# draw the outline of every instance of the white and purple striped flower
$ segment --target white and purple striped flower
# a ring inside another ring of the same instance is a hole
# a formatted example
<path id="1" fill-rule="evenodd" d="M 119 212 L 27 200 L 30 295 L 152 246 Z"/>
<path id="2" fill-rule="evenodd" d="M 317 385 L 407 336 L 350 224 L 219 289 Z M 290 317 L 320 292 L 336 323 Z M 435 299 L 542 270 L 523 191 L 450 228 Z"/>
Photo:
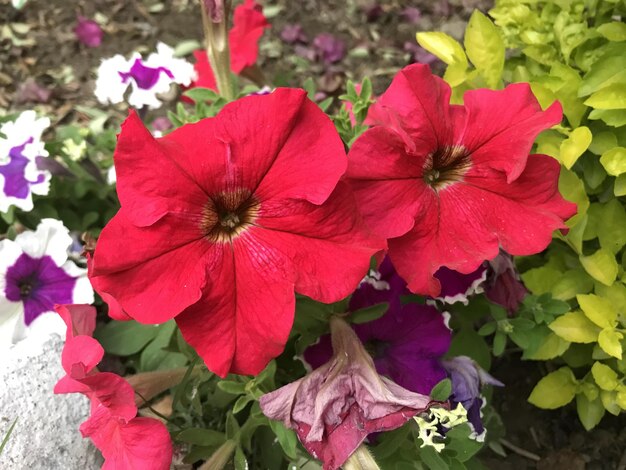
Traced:
<path id="1" fill-rule="evenodd" d="M 192 64 L 183 59 L 174 57 L 174 49 L 163 43 L 158 43 L 157 52 L 151 54 L 144 60 L 139 53 L 134 53 L 132 57 L 128 60 L 121 55 L 116 55 L 108 59 L 103 60 L 98 69 L 95 92 L 97 99 L 103 104 L 115 104 L 124 101 L 124 95 L 130 85 L 131 91 L 128 97 L 128 103 L 132 106 L 137 108 L 148 107 L 152 109 L 159 108 L 162 104 L 157 95 L 168 91 L 173 83 L 185 86 L 189 86 L 195 77 L 195 72 Z"/>
<path id="2" fill-rule="evenodd" d="M 43 195 L 48 194 L 49 188 L 50 173 L 46 170 L 39 168 L 37 160 L 49 156 L 41 139 L 42 132 L 51 124 L 48 118 L 37 118 L 36 113 L 30 110 L 22 112 L 16 120 L 4 123 L 0 128 L 0 160 L 0 212 L 7 212 L 11 206 L 15 206 L 25 211 L 33 210 L 32 194 Z"/>
<path id="3" fill-rule="evenodd" d="M 0 241 L 0 349 L 6 348 L 25 337 L 31 329 L 43 322 L 55 331 L 54 322 L 47 321 L 52 317 L 56 317 L 53 311 L 54 304 L 92 303 L 94 299 L 93 291 L 86 274 L 87 270 L 79 267 L 68 259 L 68 250 L 72 243 L 72 239 L 67 228 L 60 221 L 52 219 L 43 219 L 35 231 L 27 231 L 18 235 L 14 241 L 7 239 Z M 57 332 L 64 332 L 62 321 Z"/>

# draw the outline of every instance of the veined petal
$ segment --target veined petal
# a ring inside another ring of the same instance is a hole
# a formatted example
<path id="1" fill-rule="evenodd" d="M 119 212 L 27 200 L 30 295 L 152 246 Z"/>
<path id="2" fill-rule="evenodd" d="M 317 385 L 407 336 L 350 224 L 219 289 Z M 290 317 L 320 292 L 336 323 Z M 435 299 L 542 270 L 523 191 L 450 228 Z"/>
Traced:
<path id="1" fill-rule="evenodd" d="M 263 34 L 265 28 L 271 27 L 263 14 L 261 5 L 257 4 L 254 0 L 246 0 L 243 4 L 238 5 L 234 10 L 233 21 L 233 26 L 229 32 L 229 40 L 231 51 L 231 69 L 235 74 L 239 74 L 243 69 L 256 63 L 258 54 L 258 42 Z"/>

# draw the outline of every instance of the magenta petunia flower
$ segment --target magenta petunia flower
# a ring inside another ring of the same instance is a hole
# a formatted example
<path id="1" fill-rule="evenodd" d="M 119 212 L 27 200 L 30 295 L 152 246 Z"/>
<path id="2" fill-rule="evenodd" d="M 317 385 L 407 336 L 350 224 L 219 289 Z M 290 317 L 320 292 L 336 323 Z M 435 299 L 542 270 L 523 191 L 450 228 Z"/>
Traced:
<path id="1" fill-rule="evenodd" d="M 403 69 L 394 79 L 389 88 L 369 110 L 368 122 L 374 125 L 355 142 L 350 151 L 347 178 L 355 193 L 361 212 L 372 229 L 389 240 L 389 254 L 400 275 L 406 280 L 411 291 L 436 296 L 440 293 L 440 283 L 433 275 L 442 266 L 464 273 L 471 273 L 485 260 L 493 259 L 501 248 L 514 255 L 530 255 L 543 250 L 550 243 L 554 229 L 567 229 L 563 221 L 575 213 L 575 204 L 565 201 L 558 192 L 559 162 L 545 155 L 528 155 L 538 133 L 560 122 L 562 115 L 561 107 L 557 102 L 543 112 L 527 84 L 513 84 L 500 91 L 481 89 L 465 93 L 463 106 L 449 104 L 450 88 L 445 82 L 431 73 L 427 65 L 415 64 Z"/>
<path id="2" fill-rule="evenodd" d="M 330 361 L 306 376 L 275 391 L 262 396 L 259 401 L 263 413 L 271 419 L 280 420 L 289 428 L 294 429 L 305 448 L 315 457 L 322 461 L 324 470 L 335 470 L 342 466 L 370 433 L 396 429 L 414 416 L 424 411 L 434 404 L 428 396 L 412 392 L 379 375 L 376 371 L 372 360 L 349 325 L 339 318 L 332 318 L 331 325 L 333 355 Z"/>
<path id="3" fill-rule="evenodd" d="M 78 15 L 77 23 L 74 29 L 74 32 L 78 40 L 87 47 L 94 48 L 100 46 L 103 36 L 103 31 L 98 23 L 83 16 Z"/>

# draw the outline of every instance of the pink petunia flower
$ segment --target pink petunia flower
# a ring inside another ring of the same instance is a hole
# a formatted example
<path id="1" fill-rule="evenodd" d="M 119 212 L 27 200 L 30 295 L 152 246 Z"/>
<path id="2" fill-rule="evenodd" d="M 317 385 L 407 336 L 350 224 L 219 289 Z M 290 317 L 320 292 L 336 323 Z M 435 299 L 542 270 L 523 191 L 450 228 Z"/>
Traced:
<path id="1" fill-rule="evenodd" d="M 80 42 L 86 46 L 92 48 L 100 46 L 103 38 L 103 31 L 98 23 L 83 16 L 79 15 L 77 19 L 77 23 L 73 31 Z"/>
<path id="2" fill-rule="evenodd" d="M 180 127 L 159 140 L 153 137 L 134 112 L 123 125 L 114 158 L 121 209 L 101 232 L 90 268 L 90 279 L 96 290 L 117 300 L 116 316 L 129 316 L 141 322 L 157 324 L 175 318 L 185 339 L 192 345 L 212 371 L 224 377 L 228 373 L 257 374 L 284 349 L 293 321 L 295 304 L 294 291 L 324 302 L 338 301 L 353 291 L 368 269 L 370 257 L 386 245 L 368 232 L 361 220 L 348 185 L 338 182 L 348 166 L 343 144 L 330 119 L 299 89 L 278 89 L 271 94 L 246 97 L 226 105 L 216 117 Z"/>
<path id="3" fill-rule="evenodd" d="M 66 342 L 62 355 L 62 364 L 66 374 L 55 386 L 54 392 L 59 394 L 70 393 L 82 393 L 91 400 L 91 416 L 79 427 L 83 437 L 90 437 L 105 459 L 102 470 L 169 470 L 172 457 L 172 447 L 170 437 L 166 427 L 160 421 L 150 418 L 138 417 L 133 388 L 124 378 L 112 373 L 98 371 L 96 367 L 104 355 L 104 351 L 99 343 L 91 336 L 95 328 L 96 308 L 86 305 L 58 305 L 54 308 L 67 325 Z"/>
<path id="4" fill-rule="evenodd" d="M 266 28 L 271 27 L 262 12 L 262 7 L 253 0 L 247 0 L 242 4 L 237 6 L 234 10 L 233 26 L 229 32 L 230 60 L 232 73 L 239 74 L 247 67 L 253 66 L 256 62 L 258 57 L 258 42 Z M 216 90 L 216 81 L 205 49 L 200 49 L 193 52 L 196 62 L 194 66 L 197 76 L 196 80 L 192 82 L 191 87 L 201 87 Z"/>
<path id="5" fill-rule="evenodd" d="M 565 229 L 564 220 L 575 214 L 576 206 L 560 197 L 557 186 L 560 167 L 557 161 L 545 155 L 528 155 L 538 133 L 561 121 L 561 107 L 557 102 L 543 112 L 527 84 L 513 84 L 500 91 L 481 89 L 465 93 L 463 106 L 449 104 L 450 88 L 443 80 L 431 74 L 428 65 L 415 64 L 404 68 L 394 79 L 389 88 L 368 111 L 368 123 L 374 125 L 355 142 L 350 151 L 347 179 L 353 189 L 363 216 L 374 231 L 388 239 L 390 257 L 400 275 L 406 280 L 411 291 L 436 296 L 440 293 L 440 283 L 433 275 L 442 265 L 463 273 L 472 273 L 483 261 L 496 257 L 500 247 L 514 255 L 529 255 L 547 248 L 555 229 Z"/>
<path id="6" fill-rule="evenodd" d="M 365 350 L 352 328 L 344 321 L 335 317 L 331 321 L 331 335 L 334 354 L 331 360 L 304 377 L 260 398 L 262 412 L 271 419 L 282 421 L 286 427 L 294 429 L 305 448 L 315 457 L 322 461 L 324 470 L 334 470 L 340 468 L 370 433 L 396 429 L 414 416 L 426 410 L 435 403 L 427 396 L 406 390 L 390 380 L 378 375 L 372 359 Z"/>

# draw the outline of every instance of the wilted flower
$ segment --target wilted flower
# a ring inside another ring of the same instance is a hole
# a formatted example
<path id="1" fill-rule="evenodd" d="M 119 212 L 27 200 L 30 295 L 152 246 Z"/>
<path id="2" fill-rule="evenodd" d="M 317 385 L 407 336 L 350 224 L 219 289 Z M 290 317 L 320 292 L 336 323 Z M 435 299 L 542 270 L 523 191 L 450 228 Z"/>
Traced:
<path id="1" fill-rule="evenodd" d="M 74 33 L 79 41 L 86 46 L 92 48 L 100 46 L 101 42 L 102 42 L 103 32 L 98 23 L 83 16 L 79 15 L 77 20 L 77 24 L 74 29 Z"/>
<path id="2" fill-rule="evenodd" d="M 481 442 L 485 436 L 485 429 L 482 422 L 481 409 L 484 403 L 480 393 L 481 387 L 486 384 L 501 387 L 505 385 L 486 372 L 474 361 L 470 358 L 465 356 L 460 356 L 441 362 L 449 373 L 452 384 L 452 394 L 450 398 L 453 404 L 461 403 L 467 412 L 467 417 L 474 430 L 474 437 Z"/>
<path id="3" fill-rule="evenodd" d="M 313 45 L 317 52 L 318 56 L 324 63 L 329 64 L 335 63 L 340 61 L 345 57 L 346 51 L 346 46 L 343 40 L 336 37 L 330 33 L 320 33 L 314 38 Z"/>
<path id="4" fill-rule="evenodd" d="M 334 470 L 342 466 L 370 433 L 396 429 L 417 414 L 425 411 L 433 404 L 429 397 L 405 389 L 377 373 L 373 362 L 351 327 L 340 318 L 331 318 L 331 328 L 333 355 L 330 361 L 302 378 L 260 398 L 260 405 L 264 414 L 272 419 L 282 421 L 287 427 L 295 430 L 301 442 L 312 455 L 323 462 L 325 470 Z"/>
<path id="5" fill-rule="evenodd" d="M 68 259 L 68 250 L 73 243 L 67 228 L 60 221 L 52 219 L 43 219 L 35 232 L 27 231 L 18 235 L 14 241 L 7 239 L 0 241 L 0 348 L 9 345 L 23 338 L 33 323 L 42 315 L 54 315 L 53 308 L 56 303 L 91 303 L 94 299 L 93 291 L 86 276 L 87 272 Z"/>
<path id="6" fill-rule="evenodd" d="M 501 250 L 498 256 L 489 262 L 490 269 L 484 289 L 486 297 L 493 302 L 500 305 L 506 309 L 509 314 L 514 314 L 518 309 L 528 292 L 521 280 L 518 272 L 511 256 Z"/>
<path id="7" fill-rule="evenodd" d="M 45 103 L 49 102 L 52 95 L 52 90 L 39 84 L 34 78 L 30 77 L 18 85 L 14 98 L 15 102 L 19 104 L 24 103 Z"/>
<path id="8" fill-rule="evenodd" d="M 258 42 L 266 28 L 271 27 L 262 12 L 261 6 L 253 0 L 247 0 L 242 4 L 238 5 L 234 10 L 233 26 L 229 32 L 230 64 L 231 71 L 236 74 L 240 74 L 244 69 L 256 64 L 258 56 Z M 196 60 L 194 67 L 196 75 L 191 87 L 202 87 L 217 90 L 216 80 L 206 50 L 201 49 L 192 52 Z"/>
<path id="9" fill-rule="evenodd" d="M 7 212 L 10 206 L 14 206 L 28 212 L 33 209 L 32 194 L 41 195 L 48 195 L 49 188 L 50 172 L 38 168 L 37 159 L 49 156 L 41 139 L 43 131 L 50 125 L 50 120 L 46 118 L 37 118 L 35 111 L 23 111 L 15 121 L 9 121 L 0 126 L 0 169 L 0 212 Z"/>
<path id="10" fill-rule="evenodd" d="M 358 284 L 368 269 L 370 257 L 385 246 L 380 239 L 373 238 L 362 223 L 346 184 L 338 183 L 347 165 L 344 146 L 331 121 L 301 90 L 280 88 L 268 95 L 246 97 L 226 105 L 217 116 L 180 127 L 162 138 L 154 139 L 133 112 L 123 125 L 114 156 L 121 209 L 102 231 L 94 255 L 89 277 L 98 293 L 114 298 L 121 308 L 115 310 L 145 323 L 161 323 L 175 317 L 185 339 L 198 351 L 210 370 L 224 377 L 229 372 L 257 374 L 284 349 L 294 318 L 294 290 L 322 302 L 335 302 L 347 296 Z"/>
<path id="11" fill-rule="evenodd" d="M 172 459 L 172 447 L 169 433 L 163 423 L 153 418 L 138 417 L 133 387 L 123 378 L 110 372 L 99 372 L 96 367 L 103 357 L 104 351 L 101 345 L 91 336 L 94 330 L 96 313 L 95 308 L 85 305 L 58 305 L 55 309 L 66 324 L 66 341 L 62 355 L 62 364 L 66 375 L 57 382 L 53 391 L 58 394 L 75 393 L 82 393 L 91 400 L 91 416 L 79 427 L 83 437 L 90 437 L 105 459 L 103 469 L 168 470 Z"/>
<path id="12" fill-rule="evenodd" d="M 557 102 L 543 112 L 527 83 L 511 84 L 503 90 L 472 89 L 464 94 L 464 106 L 450 105 L 450 86 L 432 73 L 427 65 L 415 64 L 404 68 L 393 80 L 389 88 L 369 110 L 367 122 L 374 125 L 357 139 L 350 150 L 347 180 L 352 186 L 361 211 L 372 230 L 389 239 L 389 255 L 400 275 L 406 280 L 411 291 L 437 297 L 442 287 L 433 274 L 442 266 L 467 274 L 477 269 L 483 261 L 494 258 L 501 248 L 514 255 L 528 255 L 542 251 L 550 243 L 554 229 L 567 229 L 564 221 L 575 213 L 576 205 L 564 200 L 558 192 L 559 162 L 546 155 L 528 155 L 538 133 L 561 121 L 562 111 Z"/>
<path id="13" fill-rule="evenodd" d="M 372 306 L 379 303 L 388 302 L 390 306 L 383 316 L 370 322 L 351 326 L 372 357 L 378 373 L 387 376 L 399 385 L 411 391 L 428 394 L 436 384 L 446 377 L 446 373 L 439 360 L 449 349 L 451 334 L 445 324 L 443 315 L 433 306 L 411 303 L 403 304 L 401 297 L 410 293 L 406 288 L 406 284 L 397 274 L 387 257 L 381 265 L 380 271 L 371 271 L 352 296 L 349 307 L 351 311 Z M 331 340 L 329 335 L 324 335 L 318 342 L 305 350 L 303 359 L 315 369 L 327 362 L 332 356 Z"/>
<path id="14" fill-rule="evenodd" d="M 195 73 L 192 65 L 183 59 L 175 58 L 173 49 L 162 42 L 157 47 L 157 52 L 151 54 L 145 60 L 136 52 L 129 61 L 121 55 L 117 55 L 102 61 L 98 69 L 95 92 L 97 98 L 103 105 L 108 103 L 115 104 L 124 101 L 124 97 L 129 85 L 132 89 L 127 102 L 132 106 L 139 108 L 146 106 L 150 108 L 159 108 L 162 104 L 157 95 L 168 91 L 173 83 L 188 86 L 194 77 Z"/>

